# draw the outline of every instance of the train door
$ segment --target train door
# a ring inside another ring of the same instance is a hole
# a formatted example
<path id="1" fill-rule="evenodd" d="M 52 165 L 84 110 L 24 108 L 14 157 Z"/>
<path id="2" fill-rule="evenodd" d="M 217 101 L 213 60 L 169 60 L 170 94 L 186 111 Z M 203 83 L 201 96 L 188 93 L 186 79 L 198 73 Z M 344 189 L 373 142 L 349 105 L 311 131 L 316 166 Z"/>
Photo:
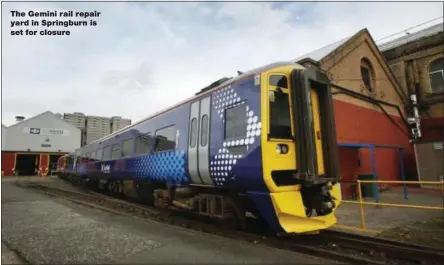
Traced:
<path id="1" fill-rule="evenodd" d="M 263 76 L 262 87 L 263 85 L 262 110 L 263 124 L 262 128 L 263 132 L 262 146 L 263 162 L 263 167 L 265 180 L 270 191 L 274 192 L 278 190 L 289 189 L 289 184 L 292 184 L 288 177 L 284 174 L 289 171 L 296 168 L 296 152 L 294 142 L 294 126 L 292 116 L 290 94 L 290 82 L 288 73 L 280 72 L 265 73 Z"/>
<path id="2" fill-rule="evenodd" d="M 214 185 L 214 184 L 210 176 L 209 165 L 209 154 L 210 132 L 211 102 L 211 97 L 209 96 L 192 103 L 190 109 L 189 129 L 188 150 L 188 167 L 191 180 L 193 184 L 210 185 Z"/>

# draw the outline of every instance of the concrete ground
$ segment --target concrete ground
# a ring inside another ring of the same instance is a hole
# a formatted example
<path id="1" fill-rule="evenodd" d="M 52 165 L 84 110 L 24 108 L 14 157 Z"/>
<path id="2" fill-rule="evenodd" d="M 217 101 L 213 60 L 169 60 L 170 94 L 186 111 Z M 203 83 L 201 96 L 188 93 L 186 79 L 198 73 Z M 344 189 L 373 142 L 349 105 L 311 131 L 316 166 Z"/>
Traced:
<path id="1" fill-rule="evenodd" d="M 390 229 L 419 221 L 422 221 L 439 216 L 442 216 L 443 210 L 430 210 L 392 207 L 368 205 L 364 207 L 365 224 L 367 228 L 381 231 Z M 380 202 L 385 203 L 430 206 L 443 207 L 444 202 L 443 197 L 440 192 L 427 190 L 418 188 L 408 188 L 408 198 L 404 199 L 404 191 L 402 187 L 397 187 L 390 190 L 380 191 Z M 338 222 L 341 225 L 360 227 L 361 223 L 360 214 L 360 208 L 358 204 L 352 204 L 344 202 L 337 210 Z M 365 202 L 375 202 L 375 198 L 365 198 Z"/>
<path id="2" fill-rule="evenodd" d="M 442 215 L 442 211 L 434 210 L 429 210 L 389 207 L 364 206 L 365 222 L 367 229 L 380 231 L 384 231 L 408 224 L 436 217 Z M 402 187 L 395 187 L 390 190 L 380 191 L 380 203 L 390 203 L 414 205 L 434 206 L 443 207 L 444 201 L 439 191 L 416 188 L 408 188 L 408 199 L 404 199 L 404 191 Z M 338 225 L 350 227 L 361 227 L 361 222 L 359 205 L 343 202 L 337 210 Z M 40 177 L 9 177 L 1 180 L 3 181 L 27 181 L 44 183 L 44 185 L 76 191 L 81 191 L 64 180 L 53 177 L 44 178 Z M 378 234 L 374 232 L 357 232 L 357 233 L 370 236 Z M 363 198 L 368 202 L 375 202 L 374 198 Z"/>
<path id="3" fill-rule="evenodd" d="M 220 237 L 154 222 L 142 220 L 78 205 L 60 198 L 52 198 L 31 190 L 15 186 L 12 179 L 2 179 L 2 240 L 10 249 L 14 249 L 28 262 L 34 264 L 52 263 L 91 264 L 133 264 L 137 263 L 154 264 L 267 264 L 305 263 L 304 264 L 325 264 L 333 262 L 318 258 Z M 2 257 L 2 263 L 8 263 L 12 264 L 11 257 Z"/>
<path id="4" fill-rule="evenodd" d="M 1 245 L 1 264 L 27 264 L 17 253 L 9 248 L 2 242 Z"/>

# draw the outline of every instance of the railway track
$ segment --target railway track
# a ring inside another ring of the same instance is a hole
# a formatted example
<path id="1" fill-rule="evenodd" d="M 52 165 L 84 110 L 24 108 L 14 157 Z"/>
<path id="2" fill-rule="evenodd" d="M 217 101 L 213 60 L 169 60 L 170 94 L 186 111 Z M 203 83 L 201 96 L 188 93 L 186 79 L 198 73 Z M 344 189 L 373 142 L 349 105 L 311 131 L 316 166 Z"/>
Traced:
<path id="1" fill-rule="evenodd" d="M 21 182 L 16 184 L 22 187 L 38 189 L 50 196 L 61 197 L 70 201 L 87 206 L 147 220 L 154 220 L 173 225 L 235 239 L 303 253 L 350 264 L 367 264 L 371 265 L 394 264 L 444 264 L 444 251 L 406 243 L 330 230 L 326 230 L 316 235 L 304 235 L 279 237 L 264 233 L 262 229 L 251 229 L 251 231 L 244 231 L 234 230 L 213 222 L 205 222 L 191 215 L 162 210 L 95 192 L 84 188 L 79 192 L 37 184 Z"/>

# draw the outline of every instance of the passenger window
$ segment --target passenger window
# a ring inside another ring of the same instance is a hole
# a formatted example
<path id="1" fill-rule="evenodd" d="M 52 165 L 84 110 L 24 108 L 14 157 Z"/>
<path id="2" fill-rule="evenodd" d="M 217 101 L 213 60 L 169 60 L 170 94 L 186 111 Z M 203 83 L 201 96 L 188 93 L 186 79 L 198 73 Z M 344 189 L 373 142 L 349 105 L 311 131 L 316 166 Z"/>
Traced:
<path id="1" fill-rule="evenodd" d="M 100 160 L 98 161 L 102 160 L 103 154 L 103 148 L 102 148 L 98 150 L 97 151 L 97 160 Z"/>
<path id="2" fill-rule="evenodd" d="M 282 75 L 271 75 L 269 79 L 269 85 L 275 86 L 283 88 L 288 88 L 288 81 L 286 76 Z"/>
<path id="3" fill-rule="evenodd" d="M 131 139 L 126 139 L 128 140 L 123 141 L 122 146 L 122 157 L 128 157 L 133 155 L 133 145 L 134 141 L 131 137 Z"/>
<path id="4" fill-rule="evenodd" d="M 193 148 L 196 146 L 197 138 L 197 119 L 195 118 L 193 118 L 191 122 L 190 140 L 190 147 Z"/>
<path id="5" fill-rule="evenodd" d="M 120 144 L 115 144 L 112 146 L 111 159 L 116 159 L 120 158 Z"/>
<path id="6" fill-rule="evenodd" d="M 225 110 L 225 139 L 237 138 L 241 137 L 245 137 L 247 132 L 246 109 L 246 104 L 242 104 Z"/>
<path id="7" fill-rule="evenodd" d="M 150 143 L 151 137 L 150 133 L 146 133 L 148 134 L 141 135 L 136 138 L 135 149 L 135 154 L 142 154 L 149 153 L 150 149 Z"/>
<path id="8" fill-rule="evenodd" d="M 111 145 L 110 147 L 109 145 L 104 148 L 103 156 L 103 160 L 107 160 L 111 159 Z"/>
<path id="9" fill-rule="evenodd" d="M 201 123 L 201 146 L 203 147 L 207 145 L 208 137 L 208 115 L 205 114 L 202 118 Z"/>
<path id="10" fill-rule="evenodd" d="M 176 134 L 176 130 L 174 125 L 167 127 L 156 131 L 155 138 L 156 136 L 155 151 L 156 152 L 174 150 L 176 146 L 176 142 L 175 140 Z"/>

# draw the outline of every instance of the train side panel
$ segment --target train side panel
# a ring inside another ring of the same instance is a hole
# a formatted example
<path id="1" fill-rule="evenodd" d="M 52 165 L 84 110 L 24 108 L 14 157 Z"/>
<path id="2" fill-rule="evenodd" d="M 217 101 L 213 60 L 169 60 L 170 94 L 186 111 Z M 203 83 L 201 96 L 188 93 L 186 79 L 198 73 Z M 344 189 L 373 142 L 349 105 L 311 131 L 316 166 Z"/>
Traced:
<path id="1" fill-rule="evenodd" d="M 95 147 L 92 145 L 91 149 L 98 149 L 119 144 L 121 150 L 123 141 L 132 139 L 132 156 L 114 159 L 105 159 L 101 161 L 82 163 L 82 172 L 90 176 L 94 175 L 100 178 L 106 178 L 111 177 L 115 179 L 128 180 L 149 180 L 152 182 L 168 182 L 176 184 L 187 184 L 189 180 L 187 172 L 186 157 L 188 134 L 188 112 L 189 104 L 187 104 L 140 124 L 128 131 L 126 131 L 107 140 Z M 147 141 L 147 148 L 146 152 L 139 154 L 134 154 L 137 148 L 134 142 L 137 137 L 143 135 Z M 156 145 L 155 135 L 157 134 L 161 133 L 162 140 Z M 157 146 L 158 150 L 154 150 Z"/>
<path id="2" fill-rule="evenodd" d="M 206 96 L 186 104 L 136 126 L 130 130 L 99 143 L 89 146 L 84 152 L 89 152 L 103 147 L 120 143 L 126 139 L 133 138 L 146 133 L 151 133 L 151 141 L 149 153 L 123 158 L 92 162 L 85 158 L 78 159 L 77 171 L 81 175 L 89 176 L 110 177 L 118 179 L 145 179 L 154 182 L 167 182 L 184 185 L 193 184 L 226 188 L 245 191 L 246 189 L 262 191 L 266 189 L 262 177 L 262 158 L 260 144 L 261 125 L 260 108 L 260 87 L 254 76 L 220 89 Z M 165 128 L 174 124 L 174 133 L 169 134 L 168 141 L 177 146 L 175 150 L 154 152 L 154 135 L 158 129 Z M 190 128 L 193 134 L 190 137 Z"/>
<path id="3" fill-rule="evenodd" d="M 262 176 L 262 164 L 260 140 L 261 130 L 260 95 L 260 87 L 257 79 L 253 76 L 215 91 L 212 95 L 212 113 L 213 111 L 211 126 L 211 163 L 210 161 L 211 175 L 217 187 L 234 189 L 240 191 L 244 191 L 248 189 L 263 191 L 265 187 Z"/>

